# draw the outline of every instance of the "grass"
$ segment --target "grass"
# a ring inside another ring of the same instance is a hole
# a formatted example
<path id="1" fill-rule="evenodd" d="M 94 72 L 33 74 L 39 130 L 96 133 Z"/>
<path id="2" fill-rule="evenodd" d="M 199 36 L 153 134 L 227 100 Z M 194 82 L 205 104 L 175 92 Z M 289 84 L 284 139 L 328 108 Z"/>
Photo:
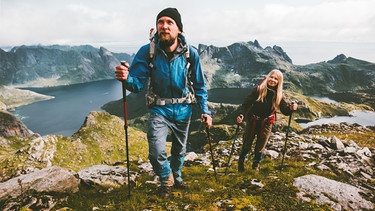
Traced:
<path id="1" fill-rule="evenodd" d="M 313 202 L 307 203 L 296 198 L 297 189 L 293 185 L 293 178 L 296 177 L 316 172 L 312 169 L 306 168 L 304 162 L 285 162 L 286 166 L 280 173 L 280 160 L 273 160 L 265 158 L 260 172 L 255 172 L 248 168 L 242 173 L 238 173 L 236 169 L 236 165 L 231 166 L 227 175 L 224 174 L 225 169 L 221 168 L 217 169 L 218 175 L 218 182 L 216 182 L 213 172 L 209 171 L 210 166 L 192 166 L 183 168 L 183 177 L 189 185 L 188 190 L 174 190 L 172 197 L 165 199 L 158 198 L 158 187 L 154 184 L 148 184 L 145 182 L 152 179 L 150 175 L 141 175 L 137 183 L 131 185 L 131 195 L 128 197 L 128 187 L 126 186 L 110 191 L 98 191 L 93 189 L 82 187 L 79 193 L 70 195 L 67 201 L 59 204 L 57 207 L 69 207 L 74 210 L 92 210 L 96 207 L 102 210 L 206 210 L 210 211 L 223 210 L 330 210 L 330 207 L 326 205 L 320 205 Z M 252 180 L 258 181 L 265 186 L 261 187 L 251 184 Z"/>
<path id="2" fill-rule="evenodd" d="M 361 147 L 375 148 L 375 132 L 373 131 L 365 132 L 367 133 L 351 132 L 350 131 L 347 133 L 342 133 L 334 132 L 318 134 L 320 135 L 328 137 L 332 136 L 336 136 L 338 139 L 343 140 L 354 140 L 356 144 Z"/>

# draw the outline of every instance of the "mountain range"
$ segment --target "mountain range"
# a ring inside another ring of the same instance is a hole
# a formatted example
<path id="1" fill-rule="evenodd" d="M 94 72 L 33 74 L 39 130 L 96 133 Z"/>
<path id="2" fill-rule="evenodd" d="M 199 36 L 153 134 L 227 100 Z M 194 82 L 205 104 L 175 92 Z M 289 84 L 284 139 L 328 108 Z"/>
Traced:
<path id="1" fill-rule="evenodd" d="M 256 41 L 238 42 L 225 47 L 218 47 L 211 45 L 198 44 L 197 51 L 199 52 L 202 65 L 206 78 L 208 89 L 223 88 L 250 88 L 257 84 L 272 69 L 280 69 L 284 74 L 284 89 L 308 96 L 328 96 L 334 100 L 368 105 L 374 109 L 375 103 L 371 96 L 375 93 L 375 64 L 373 63 L 346 56 L 341 54 L 330 60 L 312 64 L 302 65 L 294 65 L 292 60 L 280 46 L 268 46 L 264 48 Z M 0 86 L 29 87 L 38 87 L 67 85 L 114 78 L 113 69 L 122 59 L 131 63 L 135 55 L 124 53 L 113 53 L 103 47 L 95 48 L 89 45 L 71 46 L 52 45 L 50 46 L 17 46 L 6 52 L 0 48 Z"/>
<path id="2" fill-rule="evenodd" d="M 236 172 L 236 163 L 242 140 L 233 138 L 234 124 L 230 123 L 238 105 L 221 103 L 220 99 L 232 97 L 236 104 L 241 101 L 243 93 L 239 94 L 238 88 L 250 88 L 259 82 L 271 69 L 278 68 L 285 74 L 286 97 L 295 96 L 302 102 L 296 115 L 345 113 L 356 106 L 343 103 L 324 103 L 306 96 L 311 95 L 328 95 L 332 98 L 336 97 L 341 101 L 358 102 L 368 109 L 374 109 L 374 74 L 375 64 L 342 55 L 331 60 L 307 65 L 295 65 L 280 46 L 262 48 L 257 41 L 235 43 L 226 47 L 199 45 L 198 49 L 211 97 L 209 107 L 219 115 L 214 115 L 215 126 L 210 129 L 214 142 L 214 154 L 221 172 L 226 164 L 232 172 L 219 175 L 219 183 L 213 183 L 210 161 L 206 135 L 203 130 L 190 132 L 189 148 L 194 150 L 193 159 L 186 162 L 186 179 L 192 187 L 186 191 L 173 191 L 175 197 L 160 204 L 160 199 L 154 197 L 157 184 L 148 166 L 146 134 L 139 125 L 143 125 L 147 118 L 143 113 L 131 113 L 140 117 L 134 120 L 129 128 L 131 174 L 135 176 L 131 185 L 133 197 L 129 200 L 124 197 L 126 172 L 123 167 L 125 158 L 123 121 L 109 112 L 90 112 L 80 129 L 70 137 L 55 135 L 40 136 L 27 129 L 20 120 L 5 110 L 8 102 L 2 98 L 24 99 L 14 87 L 65 85 L 114 78 L 113 69 L 122 59 L 131 62 L 134 55 L 113 53 L 102 47 L 98 49 L 88 46 L 19 46 L 8 52 L 0 50 L 0 133 L 1 152 L 0 161 L 0 207 L 5 210 L 21 210 L 25 209 L 40 210 L 71 210 L 100 209 L 123 210 L 131 207 L 136 210 L 152 209 L 167 210 L 182 208 L 186 210 L 253 210 L 257 209 L 272 210 L 321 210 L 372 210 L 374 199 L 374 150 L 373 146 L 374 128 L 346 124 L 318 126 L 297 132 L 292 121 L 289 147 L 285 163 L 278 168 L 285 136 L 287 117 L 278 116 L 278 124 L 267 149 L 267 156 L 259 174 L 248 170 L 245 175 Z M 227 163 L 231 143 L 235 148 L 233 156 L 234 165 Z M 118 101 L 107 103 L 108 107 L 122 108 Z M 222 91 L 234 89 L 236 96 L 223 95 Z M 134 100 L 130 94 L 129 99 L 144 105 L 143 96 Z M 199 128 L 193 125 L 201 123 L 192 121 L 193 128 Z M 29 96 L 31 92 L 21 92 Z M 297 194 L 297 188 L 302 192 Z"/>
<path id="3" fill-rule="evenodd" d="M 209 46 L 200 44 L 197 49 L 200 55 L 203 68 L 207 79 L 208 88 L 246 88 L 258 83 L 260 79 L 272 69 L 279 69 L 284 73 L 286 89 L 299 92 L 307 95 L 324 94 L 339 92 L 366 90 L 374 89 L 375 83 L 375 64 L 346 56 L 342 54 L 328 61 L 305 65 L 293 65 L 292 60 L 282 48 L 277 46 L 262 48 L 257 40 L 253 41 L 238 42 L 226 47 Z M 131 62 L 134 56 L 126 53 L 112 53 L 102 46 L 98 49 L 88 45 L 76 46 L 69 46 L 53 45 L 51 46 L 21 46 L 12 48 L 8 53 L 0 48 L 0 85 L 15 86 L 50 86 L 65 85 L 114 78 L 113 70 L 120 60 Z"/>

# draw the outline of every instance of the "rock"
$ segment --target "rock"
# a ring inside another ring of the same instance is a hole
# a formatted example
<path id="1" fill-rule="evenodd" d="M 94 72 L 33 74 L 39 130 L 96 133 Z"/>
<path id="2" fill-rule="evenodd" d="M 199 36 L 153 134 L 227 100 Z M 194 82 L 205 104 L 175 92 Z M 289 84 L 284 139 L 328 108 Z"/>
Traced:
<path id="1" fill-rule="evenodd" d="M 8 109 L 7 108 L 6 104 L 4 104 L 4 103 L 0 101 L 0 111 L 4 111 Z"/>
<path id="2" fill-rule="evenodd" d="M 108 188 L 116 188 L 128 183 L 127 178 L 127 168 L 120 166 L 95 165 L 80 171 L 78 173 L 79 178 L 86 184 L 91 185 L 89 186 L 96 185 Z M 134 182 L 138 174 L 134 172 L 130 171 L 130 179 L 133 183 Z"/>
<path id="3" fill-rule="evenodd" d="M 197 157 L 198 159 L 198 155 L 194 152 L 188 152 L 185 157 L 184 160 L 184 162 L 194 161 Z"/>
<path id="4" fill-rule="evenodd" d="M 263 154 L 264 154 L 265 157 L 272 157 L 270 158 L 275 159 L 279 157 L 279 153 L 274 150 L 269 150 L 265 149 Z"/>
<path id="5" fill-rule="evenodd" d="M 309 195 L 313 197 L 316 202 L 322 204 L 326 203 L 330 205 L 334 210 L 373 210 L 374 208 L 373 203 L 363 198 L 361 194 L 367 194 L 362 190 L 358 188 L 348 184 L 343 183 L 328 179 L 324 177 L 315 175 L 306 175 L 294 179 L 294 185 L 301 190 L 305 194 L 298 194 L 302 200 Z"/>
<path id="6" fill-rule="evenodd" d="M 52 160 L 56 151 L 56 144 L 58 140 L 56 136 L 45 136 L 34 139 L 30 142 L 30 146 L 28 150 L 28 154 L 29 154 L 28 160 L 32 161 L 36 161 L 42 163 L 46 163 L 47 168 L 48 167 L 52 166 Z"/>
<path id="7" fill-rule="evenodd" d="M 0 110 L 0 117 L 1 121 L 0 128 L 0 136 L 6 138 L 14 136 L 29 137 L 35 134 L 30 130 L 19 119 L 9 112 Z"/>
<path id="8" fill-rule="evenodd" d="M 334 136 L 330 138 L 331 145 L 334 147 L 332 148 L 339 151 L 344 150 L 345 147 L 341 140 L 340 140 L 335 136 Z"/>
<path id="9" fill-rule="evenodd" d="M 0 199 L 4 199 L 10 197 L 17 197 L 23 193 L 29 190 L 33 190 L 37 192 L 44 192 L 65 193 L 76 192 L 80 189 L 78 187 L 79 183 L 78 180 L 73 173 L 60 167 L 56 166 L 51 167 L 42 169 L 43 170 L 37 170 L 29 174 L 22 175 L 11 179 L 7 181 L 0 184 Z"/>

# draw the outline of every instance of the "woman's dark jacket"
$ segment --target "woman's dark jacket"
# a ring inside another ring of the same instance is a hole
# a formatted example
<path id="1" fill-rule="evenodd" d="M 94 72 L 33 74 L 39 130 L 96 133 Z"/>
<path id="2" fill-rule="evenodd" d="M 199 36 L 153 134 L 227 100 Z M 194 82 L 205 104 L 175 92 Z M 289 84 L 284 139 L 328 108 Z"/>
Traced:
<path id="1" fill-rule="evenodd" d="M 276 112 L 272 107 L 272 101 L 275 94 L 275 90 L 268 88 L 266 97 L 265 98 L 263 102 L 260 102 L 256 101 L 258 97 L 258 87 L 254 87 L 243 103 L 240 108 L 240 112 L 245 115 L 246 118 L 249 119 L 254 115 L 257 116 L 261 118 L 266 118 L 270 116 Z M 285 97 L 283 96 L 279 106 L 281 112 L 285 115 L 289 116 L 292 112 L 289 107 L 289 103 L 285 102 Z"/>

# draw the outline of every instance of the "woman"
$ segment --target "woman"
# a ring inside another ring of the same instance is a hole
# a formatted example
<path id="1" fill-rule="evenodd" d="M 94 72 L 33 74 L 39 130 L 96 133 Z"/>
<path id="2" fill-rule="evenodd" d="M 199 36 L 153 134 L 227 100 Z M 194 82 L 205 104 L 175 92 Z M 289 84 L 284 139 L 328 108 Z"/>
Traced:
<path id="1" fill-rule="evenodd" d="M 276 113 L 278 109 L 285 115 L 290 115 L 293 111 L 297 110 L 297 103 L 292 102 L 290 104 L 285 101 L 283 93 L 283 74 L 278 69 L 273 69 L 257 87 L 252 90 L 245 100 L 240 109 L 241 112 L 237 118 L 237 123 L 242 123 L 245 116 L 247 119 L 245 131 L 243 137 L 243 144 L 238 163 L 238 172 L 244 172 L 244 161 L 251 148 L 255 136 L 257 136 L 254 153 L 254 157 L 252 166 L 252 170 L 259 171 L 259 164 L 262 158 L 263 152 L 270 136 L 273 123 L 276 118 Z"/>

